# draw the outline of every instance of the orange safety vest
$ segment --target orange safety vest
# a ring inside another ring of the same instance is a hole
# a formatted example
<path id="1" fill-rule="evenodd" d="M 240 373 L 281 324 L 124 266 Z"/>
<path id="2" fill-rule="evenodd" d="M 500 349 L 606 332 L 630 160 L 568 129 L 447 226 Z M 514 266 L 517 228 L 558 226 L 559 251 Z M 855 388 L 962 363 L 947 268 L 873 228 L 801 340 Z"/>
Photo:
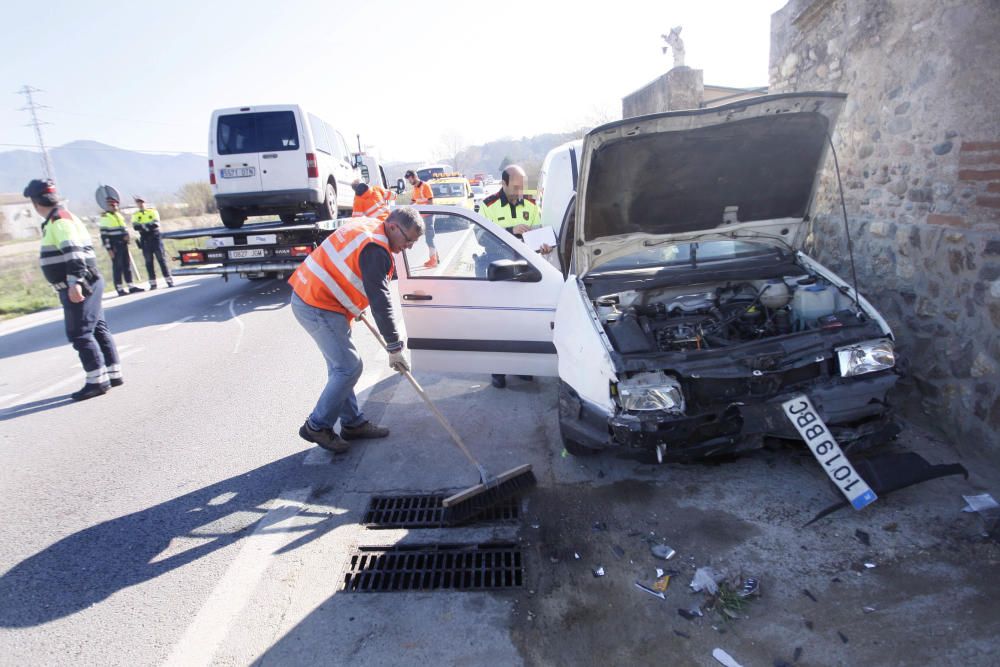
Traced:
<path id="1" fill-rule="evenodd" d="M 419 205 L 428 204 L 433 197 L 433 193 L 430 187 L 427 183 L 420 181 L 413 189 L 411 197 L 413 205 Z"/>
<path id="2" fill-rule="evenodd" d="M 395 190 L 387 189 L 380 187 L 382 186 L 375 185 L 372 189 L 379 193 L 385 201 L 387 205 L 391 205 L 397 198 L 397 194 Z"/>
<path id="3" fill-rule="evenodd" d="M 389 208 L 383 196 L 378 192 L 370 187 L 362 196 L 355 196 L 354 201 L 352 217 L 361 217 L 376 218 L 383 222 L 389 216 Z"/>
<path id="4" fill-rule="evenodd" d="M 368 244 L 375 243 L 391 254 L 384 223 L 374 219 L 360 218 L 346 223 L 331 234 L 300 265 L 289 280 L 295 293 L 307 304 L 320 309 L 344 313 L 350 319 L 359 315 L 369 306 L 369 300 L 364 289 L 360 266 L 360 255 Z M 392 278 L 393 270 L 391 266 L 387 277 Z"/>

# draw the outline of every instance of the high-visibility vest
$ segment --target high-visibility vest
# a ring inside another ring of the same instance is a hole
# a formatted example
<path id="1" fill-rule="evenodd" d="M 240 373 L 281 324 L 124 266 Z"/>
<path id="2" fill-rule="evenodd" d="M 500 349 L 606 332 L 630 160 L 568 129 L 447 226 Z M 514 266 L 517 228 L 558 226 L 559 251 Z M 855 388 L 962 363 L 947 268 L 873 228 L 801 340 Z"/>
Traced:
<path id="1" fill-rule="evenodd" d="M 160 219 L 158 212 L 155 208 L 146 208 L 132 213 L 131 221 L 134 228 L 141 233 L 146 233 L 158 231 Z"/>
<path id="2" fill-rule="evenodd" d="M 40 251 L 40 263 L 45 279 L 58 288 L 62 288 L 85 279 L 89 275 L 97 276 L 97 261 L 90 235 L 83 223 L 66 209 L 57 206 L 41 225 L 43 234 Z"/>
<path id="3" fill-rule="evenodd" d="M 506 197 L 502 195 L 502 190 L 484 199 L 480 206 L 479 214 L 508 230 L 519 224 L 525 224 L 535 228 L 541 224 L 540 210 L 532 197 L 525 196 L 522 202 L 512 207 Z"/>
<path id="4" fill-rule="evenodd" d="M 397 198 L 397 194 L 395 190 L 383 188 L 380 186 L 376 185 L 371 188 L 383 197 L 383 199 L 389 207 L 394 206 Z"/>
<path id="5" fill-rule="evenodd" d="M 128 241 L 129 237 L 124 216 L 119 212 L 114 212 L 106 211 L 100 216 L 99 223 L 100 233 L 103 243 L 106 248 L 110 248 L 112 242 L 121 241 Z"/>
<path id="6" fill-rule="evenodd" d="M 350 319 L 359 315 L 368 307 L 369 301 L 364 289 L 360 265 L 360 256 L 365 247 L 372 243 L 379 245 L 392 255 L 384 223 L 368 218 L 358 218 L 346 223 L 331 234 L 314 250 L 296 270 L 289 280 L 295 293 L 307 304 L 320 309 L 344 313 Z M 387 277 L 392 278 L 393 270 L 391 265 Z"/>
<path id="7" fill-rule="evenodd" d="M 420 181 L 414 187 L 411 196 L 411 200 L 414 205 L 421 205 L 428 204 L 433 197 L 433 191 L 427 183 Z"/>
<path id="8" fill-rule="evenodd" d="M 389 209 L 384 199 L 378 192 L 370 187 L 363 195 L 355 196 L 352 217 L 360 217 L 375 218 L 383 222 L 389 215 Z"/>

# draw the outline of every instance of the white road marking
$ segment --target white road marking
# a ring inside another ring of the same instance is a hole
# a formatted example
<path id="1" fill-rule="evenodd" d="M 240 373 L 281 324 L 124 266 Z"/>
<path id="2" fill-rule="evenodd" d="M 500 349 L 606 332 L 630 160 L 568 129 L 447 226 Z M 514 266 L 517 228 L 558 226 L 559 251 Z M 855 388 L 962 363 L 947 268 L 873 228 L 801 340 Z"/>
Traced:
<path id="1" fill-rule="evenodd" d="M 191 315 L 170 323 L 169 323 L 158 328 L 157 331 L 163 332 L 168 331 L 180 325 L 181 324 L 194 319 L 195 315 Z"/>
<path id="2" fill-rule="evenodd" d="M 229 631 L 232 624 L 248 603 L 260 579 L 270 565 L 277 551 L 302 535 L 294 529 L 315 518 L 297 517 L 310 493 L 309 487 L 284 492 L 269 503 L 270 508 L 249 536 L 243 539 L 240 550 L 165 662 L 167 666 L 188 667 L 210 664 L 217 650 Z"/>
<path id="3" fill-rule="evenodd" d="M 29 395 L 23 399 L 22 403 L 30 403 L 40 399 L 50 397 L 56 392 L 64 387 L 80 381 L 78 376 L 74 375 L 48 386 Z M 139 347 L 123 346 L 120 350 L 126 347 L 131 348 L 126 351 L 120 352 L 119 357 L 121 361 L 143 350 L 143 347 Z"/>
<path id="4" fill-rule="evenodd" d="M 236 297 L 234 297 L 229 300 L 229 310 L 232 317 L 240 329 L 233 350 L 233 354 L 237 354 L 238 352 L 245 328 L 245 326 L 237 314 L 236 314 L 234 306 Z"/>
<path id="5" fill-rule="evenodd" d="M 228 299 L 226 299 L 217 303 L 213 305 L 217 307 L 219 306 L 226 305 L 230 300 L 231 302 L 232 298 Z"/>

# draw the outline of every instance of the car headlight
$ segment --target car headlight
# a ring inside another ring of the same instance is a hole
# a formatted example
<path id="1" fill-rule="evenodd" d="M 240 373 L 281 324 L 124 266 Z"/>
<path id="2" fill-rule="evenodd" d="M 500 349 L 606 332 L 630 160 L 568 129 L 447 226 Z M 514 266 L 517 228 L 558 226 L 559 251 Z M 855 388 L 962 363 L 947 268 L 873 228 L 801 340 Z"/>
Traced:
<path id="1" fill-rule="evenodd" d="M 877 339 L 862 342 L 842 347 L 836 349 L 839 363 L 841 377 L 853 377 L 869 373 L 890 369 L 895 365 L 894 343 L 888 339 Z"/>
<path id="2" fill-rule="evenodd" d="M 659 372 L 644 372 L 635 375 L 617 384 L 617 391 L 620 403 L 623 409 L 633 411 L 650 411 L 655 410 L 664 411 L 675 414 L 682 414 L 686 408 L 680 384 L 675 378 Z"/>

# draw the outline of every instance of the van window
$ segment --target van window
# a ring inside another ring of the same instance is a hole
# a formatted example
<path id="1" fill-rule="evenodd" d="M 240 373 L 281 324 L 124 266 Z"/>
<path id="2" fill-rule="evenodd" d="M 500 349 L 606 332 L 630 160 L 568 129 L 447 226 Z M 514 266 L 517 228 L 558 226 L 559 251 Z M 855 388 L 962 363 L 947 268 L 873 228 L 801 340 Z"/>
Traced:
<path id="1" fill-rule="evenodd" d="M 311 113 L 308 116 L 315 143 L 315 147 L 317 151 L 332 155 L 333 152 L 331 140 L 327 131 L 327 124 Z"/>
<path id="2" fill-rule="evenodd" d="M 346 145 L 346 143 L 342 135 L 338 132 L 334 131 L 336 145 L 341 156 L 344 161 L 349 163 L 351 162 Z"/>
<path id="3" fill-rule="evenodd" d="M 295 114 L 291 111 L 280 111 L 227 115 L 218 117 L 217 148 L 220 155 L 296 150 L 300 147 Z"/>

